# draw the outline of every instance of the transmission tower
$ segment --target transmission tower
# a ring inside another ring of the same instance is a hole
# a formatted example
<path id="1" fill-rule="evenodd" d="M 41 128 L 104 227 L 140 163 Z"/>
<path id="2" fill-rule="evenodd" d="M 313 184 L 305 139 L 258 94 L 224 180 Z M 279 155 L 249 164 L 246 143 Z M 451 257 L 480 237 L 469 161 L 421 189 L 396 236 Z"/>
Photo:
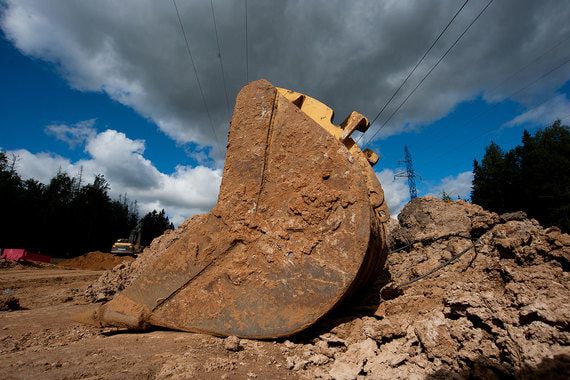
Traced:
<path id="1" fill-rule="evenodd" d="M 408 186 L 409 188 L 410 200 L 416 199 L 417 195 L 417 190 L 415 180 L 417 176 L 414 171 L 412 162 L 412 158 L 407 146 L 404 146 L 404 160 L 398 161 L 399 164 L 405 165 L 405 169 L 399 172 L 394 175 L 394 179 L 399 178 L 407 178 Z"/>

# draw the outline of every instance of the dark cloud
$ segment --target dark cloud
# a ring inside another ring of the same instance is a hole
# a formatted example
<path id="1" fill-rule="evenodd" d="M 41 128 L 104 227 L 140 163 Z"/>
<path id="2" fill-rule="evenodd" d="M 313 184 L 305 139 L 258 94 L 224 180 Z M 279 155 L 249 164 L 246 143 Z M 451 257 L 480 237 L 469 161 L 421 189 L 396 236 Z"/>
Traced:
<path id="1" fill-rule="evenodd" d="M 339 120 L 354 108 L 372 118 L 462 3 L 457 1 L 389 1 L 361 0 L 281 1 L 249 0 L 249 79 L 265 78 L 277 85 L 304 92 L 325 102 L 335 109 Z M 214 143 L 172 3 L 168 1 L 111 1 L 83 2 L 28 0 L 7 1 L 0 25 L 6 35 L 23 53 L 57 63 L 63 74 L 74 87 L 88 91 L 102 91 L 155 121 L 160 129 L 179 142 L 192 141 L 206 146 Z M 564 1 L 507 0 L 494 2 L 481 18 L 412 98 L 383 133 L 392 134 L 430 122 L 444 116 L 460 102 L 482 96 L 489 101 L 500 101 L 523 84 L 532 80 L 564 60 L 570 50 L 570 39 L 495 90 L 496 84 L 560 40 L 570 37 L 570 6 Z M 217 56 L 217 50 L 209 1 L 177 0 L 219 139 L 225 140 L 228 116 Z M 215 8 L 230 101 L 245 82 L 244 1 L 215 0 Z M 488 1 L 472 0 L 400 94 L 403 98 Z M 529 106 L 549 96 L 570 77 L 570 64 L 559 70 L 527 91 L 516 96 L 515 100 Z M 389 108 L 380 122 L 391 112 Z"/>

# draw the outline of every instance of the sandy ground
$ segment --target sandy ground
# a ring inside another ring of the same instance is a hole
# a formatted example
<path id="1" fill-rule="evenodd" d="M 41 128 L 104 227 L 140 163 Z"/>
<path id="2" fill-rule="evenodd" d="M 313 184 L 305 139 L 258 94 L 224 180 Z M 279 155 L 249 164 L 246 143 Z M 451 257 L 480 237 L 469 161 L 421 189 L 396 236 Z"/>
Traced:
<path id="1" fill-rule="evenodd" d="M 123 288 L 184 231 L 182 227 L 157 239 L 137 260 L 120 264 L 106 272 L 92 270 L 91 264 L 100 264 L 99 255 L 77 258 L 82 268 L 73 270 L 54 266 L 24 266 L 0 261 L 0 310 L 7 310 L 19 301 L 24 310 L 0 311 L 0 379 L 25 378 L 90 378 L 265 379 L 301 378 L 406 380 L 411 379 L 570 379 L 570 236 L 555 228 L 544 228 L 522 213 L 498 215 L 461 201 L 451 203 L 428 197 L 415 200 L 405 207 L 390 233 L 390 245 L 393 249 L 384 268 L 366 290 L 343 303 L 320 322 L 288 341 L 241 341 L 241 345 L 229 344 L 232 340 L 203 335 L 160 330 L 138 333 L 89 327 L 73 323 L 72 316 L 97 305 L 96 301 L 110 298 Z"/>
<path id="2" fill-rule="evenodd" d="M 19 299 L 23 310 L 0 312 L 0 379 L 27 379 L 31 378 L 58 379 L 193 378 L 230 378 L 234 379 L 261 378 L 287 379 L 297 375 L 286 369 L 285 358 L 279 347 L 272 342 L 241 341 L 241 349 L 237 352 L 225 350 L 223 339 L 205 335 L 166 331 L 155 331 L 137 334 L 114 330 L 93 328 L 75 323 L 71 316 L 92 307 L 82 298 L 85 287 L 101 275 L 101 271 L 71 270 L 55 268 L 0 268 L 0 289 L 13 295 Z"/>

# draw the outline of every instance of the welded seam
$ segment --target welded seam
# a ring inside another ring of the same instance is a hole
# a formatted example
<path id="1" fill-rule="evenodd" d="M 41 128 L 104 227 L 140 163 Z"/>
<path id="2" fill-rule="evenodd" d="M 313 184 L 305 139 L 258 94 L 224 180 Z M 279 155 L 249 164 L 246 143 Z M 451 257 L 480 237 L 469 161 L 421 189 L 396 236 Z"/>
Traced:
<path id="1" fill-rule="evenodd" d="M 266 137 L 264 153 L 264 158 L 262 166 L 261 176 L 259 190 L 258 192 L 254 209 L 254 213 L 257 213 L 257 211 L 262 191 L 264 186 L 266 170 L 270 151 L 270 143 L 272 135 L 274 119 L 275 112 L 277 107 L 277 97 L 278 93 L 275 89 L 275 94 L 272 106 L 272 109 L 268 128 Z"/>
<path id="2" fill-rule="evenodd" d="M 192 281 L 220 259 L 228 254 L 239 244 L 244 242 L 241 240 L 237 239 L 231 242 L 229 247 L 224 250 L 205 265 L 185 282 L 168 296 L 162 299 L 152 308 L 152 313 L 157 309 L 163 304 L 170 299 L 177 295 L 180 291 L 188 286 Z"/>

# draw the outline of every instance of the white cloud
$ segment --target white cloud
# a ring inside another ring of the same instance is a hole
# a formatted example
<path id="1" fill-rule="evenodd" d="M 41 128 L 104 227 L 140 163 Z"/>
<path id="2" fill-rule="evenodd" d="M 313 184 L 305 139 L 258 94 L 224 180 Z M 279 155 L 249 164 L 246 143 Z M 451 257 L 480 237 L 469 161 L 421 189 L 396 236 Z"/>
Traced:
<path id="1" fill-rule="evenodd" d="M 84 181 L 92 181 L 96 174 L 103 174 L 111 186 L 111 195 L 116 196 L 127 193 L 130 199 L 137 199 L 141 212 L 145 213 L 155 209 L 165 209 L 173 222 L 178 224 L 188 217 L 200 213 L 208 212 L 215 204 L 219 190 L 222 173 L 220 169 L 213 169 L 203 166 L 190 167 L 181 165 L 177 166 L 174 173 L 161 173 L 148 159 L 144 158 L 144 141 L 130 139 L 122 133 L 112 130 L 106 130 L 89 139 L 85 149 L 91 158 L 73 162 L 63 157 L 48 153 L 32 153 L 24 149 L 6 152 L 18 156 L 17 170 L 24 179 L 35 178 L 46 184 L 58 171 L 64 171 L 74 178 L 82 169 Z M 401 178 L 394 179 L 395 172 L 390 169 L 383 169 L 377 175 L 383 187 L 386 199 L 392 217 L 396 217 L 410 198 L 406 180 Z M 465 173 L 461 173 L 454 181 L 451 177 L 444 179 L 446 191 L 451 192 L 462 187 L 458 185 L 465 179 Z M 461 195 L 465 192 L 457 190 Z"/>
<path id="2" fill-rule="evenodd" d="M 46 183 L 59 171 L 70 173 L 74 175 L 75 166 L 67 159 L 58 155 L 43 152 L 34 154 L 24 149 L 8 151 L 6 152 L 10 155 L 14 155 L 18 158 L 15 167 L 18 173 L 25 179 L 35 179 L 43 183 Z"/>
<path id="3" fill-rule="evenodd" d="M 171 1 L 146 0 L 98 1 L 32 0 L 4 0 L 0 26 L 8 39 L 25 54 L 55 63 L 63 76 L 74 87 L 81 90 L 102 92 L 155 122 L 160 129 L 178 142 L 216 146 Z M 460 5 L 452 1 L 348 1 L 342 0 L 292 1 L 257 1 L 249 3 L 249 79 L 266 78 L 277 85 L 304 92 L 329 104 L 341 119 L 355 108 L 372 118 Z M 566 2 L 557 0 L 495 1 L 381 134 L 385 136 L 416 128 L 444 116 L 459 103 L 482 95 L 489 102 L 501 101 L 524 83 L 529 83 L 564 60 L 568 47 L 567 41 L 496 89 L 497 84 L 550 47 L 570 34 L 570 9 Z M 180 1 L 180 12 L 187 31 L 205 96 L 222 151 L 228 125 L 226 104 L 220 74 L 210 7 L 205 1 Z M 245 81 L 243 2 L 215 2 L 230 102 Z M 433 63 L 463 30 L 485 4 L 479 1 L 469 3 L 379 121 L 384 120 Z M 516 96 L 515 100 L 531 107 L 543 94 L 551 94 L 570 77 L 568 64 Z"/>
<path id="4" fill-rule="evenodd" d="M 455 199 L 458 197 L 465 199 L 469 198 L 471 193 L 473 177 L 473 173 L 470 171 L 466 171 L 453 176 L 449 176 L 442 179 L 438 185 L 433 187 L 430 192 L 430 195 L 440 196 L 443 191 L 452 197 L 451 198 Z"/>
<path id="5" fill-rule="evenodd" d="M 111 195 L 115 197 L 126 193 L 130 199 L 138 201 L 138 205 L 142 213 L 164 208 L 175 225 L 195 214 L 208 212 L 216 201 L 221 179 L 221 170 L 200 166 L 194 167 L 178 165 L 174 173 L 162 173 L 144 156 L 145 142 L 141 140 L 132 140 L 123 133 L 110 129 L 88 137 L 85 149 L 90 158 L 73 162 L 63 157 L 49 153 L 33 153 L 23 149 L 6 152 L 10 154 L 15 154 L 18 158 L 16 167 L 18 172 L 24 179 L 33 178 L 46 183 L 60 170 L 75 178 L 82 169 L 83 180 L 89 182 L 98 174 L 103 174 L 111 186 Z"/>
<path id="6" fill-rule="evenodd" d="M 391 216 L 395 218 L 404 206 L 409 200 L 409 192 L 407 182 L 402 178 L 394 178 L 395 172 L 392 170 L 387 168 L 378 173 L 376 173 L 382 185 L 384 191 L 385 199 L 389 207 Z"/>
<path id="7" fill-rule="evenodd" d="M 567 119 L 570 115 L 570 101 L 565 94 L 559 94 L 552 99 L 544 103 L 517 116 L 505 124 L 507 126 L 515 126 L 527 123 L 532 123 L 539 124 L 542 126 L 547 126 L 557 119 Z"/>
<path id="8" fill-rule="evenodd" d="M 47 134 L 53 136 L 57 139 L 66 143 L 69 147 L 73 149 L 79 145 L 83 144 L 89 139 L 93 137 L 96 133 L 94 126 L 96 119 L 90 119 L 88 120 L 84 120 L 72 125 L 62 124 L 50 124 L 44 129 Z"/>
<path id="9" fill-rule="evenodd" d="M 154 188 L 160 184 L 160 174 L 150 161 L 143 157 L 145 146 L 144 140 L 134 140 L 130 139 L 123 133 L 112 130 L 107 130 L 98 134 L 88 141 L 85 150 L 100 167 L 104 168 L 106 177 L 114 184 L 127 189 L 148 188 Z"/>
<path id="10" fill-rule="evenodd" d="M 82 91 L 101 92 L 150 119 L 165 133 L 179 143 L 195 142 L 198 146 L 194 156 L 202 162 L 222 163 L 228 119 L 208 1 L 186 1 L 179 4 L 221 149 L 202 149 L 216 144 L 196 83 L 171 1 L 135 0 L 66 1 L 62 0 L 1 0 L 0 27 L 8 40 L 24 54 L 53 63 L 71 86 Z M 340 119 L 355 109 L 372 118 L 397 87 L 459 6 L 453 1 L 350 1 L 340 0 L 310 1 L 291 0 L 287 1 L 253 1 L 249 3 L 249 79 L 266 78 L 277 85 L 304 92 L 325 102 L 333 108 Z M 570 8 L 564 1 L 554 0 L 495 1 L 411 99 L 379 137 L 401 133 L 443 117 L 459 103 L 481 96 L 488 102 L 502 101 L 516 89 L 540 76 L 566 59 L 568 40 L 497 89 L 496 84 L 570 34 Z M 88 160 L 71 163 L 66 159 L 52 154 L 21 151 L 20 168 L 32 176 L 47 179 L 59 168 L 76 173 L 82 164 L 86 173 L 102 173 L 109 179 L 115 192 L 125 192 L 141 198 L 141 207 L 173 205 L 179 215 L 207 210 L 214 202 L 217 191 L 194 179 L 218 186 L 220 171 L 181 166 L 173 174 L 162 173 L 144 157 L 144 143 L 112 130 L 92 135 L 60 127 L 51 127 L 50 133 L 73 146 L 87 141 Z M 215 4 L 230 101 L 245 82 L 243 3 L 227 1 Z M 480 10 L 485 3 L 471 1 L 379 121 L 385 120 L 392 110 Z M 570 65 L 566 65 L 516 96 L 515 101 L 530 107 L 553 93 L 570 78 Z M 408 197 L 405 180 L 393 181 L 393 171 L 386 169 L 379 173 L 393 214 L 397 213 Z M 512 123 L 542 118 L 527 112 Z M 558 100 L 562 108 L 568 105 L 568 99 Z M 450 192 L 453 177 L 445 183 Z"/>

